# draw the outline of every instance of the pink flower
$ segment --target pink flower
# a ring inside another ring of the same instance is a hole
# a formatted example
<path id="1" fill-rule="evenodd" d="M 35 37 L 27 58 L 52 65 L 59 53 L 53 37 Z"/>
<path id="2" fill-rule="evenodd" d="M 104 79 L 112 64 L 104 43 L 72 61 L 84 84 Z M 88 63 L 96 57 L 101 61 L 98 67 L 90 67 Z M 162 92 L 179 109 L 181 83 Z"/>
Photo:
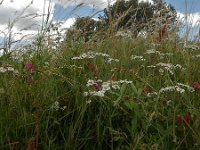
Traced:
<path id="1" fill-rule="evenodd" d="M 180 116 L 176 118 L 176 122 L 178 123 L 182 123 L 183 122 L 183 118 Z"/>
<path id="2" fill-rule="evenodd" d="M 31 63 L 27 63 L 25 66 L 26 69 L 31 70 L 33 69 L 33 64 Z"/>
<path id="3" fill-rule="evenodd" d="M 192 85 L 192 87 L 198 90 L 200 90 L 200 83 L 196 82 L 193 82 Z"/>

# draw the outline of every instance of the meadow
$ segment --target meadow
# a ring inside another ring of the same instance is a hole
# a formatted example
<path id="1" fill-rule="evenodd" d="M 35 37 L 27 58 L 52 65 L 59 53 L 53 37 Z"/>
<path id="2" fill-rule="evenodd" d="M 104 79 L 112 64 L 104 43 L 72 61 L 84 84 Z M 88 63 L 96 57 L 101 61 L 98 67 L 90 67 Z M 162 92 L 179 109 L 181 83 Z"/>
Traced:
<path id="1" fill-rule="evenodd" d="M 65 47 L 60 49 L 55 53 L 44 48 L 40 51 L 27 50 L 16 57 L 16 53 L 12 52 L 0 57 L 0 95 L 1 99 L 0 120 L 0 149 L 47 149 L 139 149 L 166 149 L 195 150 L 199 148 L 200 141 L 199 120 L 200 107 L 199 58 L 199 50 L 197 46 L 188 46 L 170 41 L 166 40 L 161 43 L 146 39 L 130 39 L 115 37 L 107 39 L 100 43 L 84 44 L 86 43 L 78 43 L 70 48 Z"/>
<path id="2" fill-rule="evenodd" d="M 142 37 L 132 38 L 121 36 L 106 32 L 103 38 L 97 34 L 96 39 L 86 42 L 81 40 L 70 43 L 59 43 L 56 47 L 44 42 L 42 38 L 29 46 L 20 48 L 22 50 L 14 50 L 3 54 L 0 58 L 0 150 L 68 150 L 114 150 L 198 150 L 200 146 L 200 82 L 199 78 L 200 68 L 200 47 L 199 43 L 176 38 L 170 34 L 162 39 L 158 40 L 156 35 L 148 35 L 146 38 Z"/>

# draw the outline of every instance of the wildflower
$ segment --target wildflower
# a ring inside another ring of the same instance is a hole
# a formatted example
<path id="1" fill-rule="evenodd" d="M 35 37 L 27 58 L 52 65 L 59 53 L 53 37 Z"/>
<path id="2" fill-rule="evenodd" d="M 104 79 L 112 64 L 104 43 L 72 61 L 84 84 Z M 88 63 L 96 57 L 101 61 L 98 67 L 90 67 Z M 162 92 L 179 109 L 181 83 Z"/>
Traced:
<path id="1" fill-rule="evenodd" d="M 163 93 L 169 91 L 169 92 L 176 91 L 180 93 L 184 93 L 185 91 L 185 89 L 181 88 L 178 86 L 167 86 L 169 87 L 162 88 L 158 91 L 161 93 Z"/>
<path id="2" fill-rule="evenodd" d="M 166 102 L 167 106 L 169 106 L 172 102 L 172 100 L 169 100 Z"/>
<path id="3" fill-rule="evenodd" d="M 132 60 L 145 61 L 146 59 L 145 60 L 143 56 L 132 55 L 131 57 L 131 61 Z"/>
<path id="4" fill-rule="evenodd" d="M 33 64 L 31 63 L 27 63 L 25 66 L 26 69 L 28 70 L 32 70 L 33 68 Z"/>
<path id="5" fill-rule="evenodd" d="M 147 96 L 148 97 L 150 98 L 158 95 L 158 93 L 156 92 L 151 92 L 153 93 L 148 93 Z"/>
<path id="6" fill-rule="evenodd" d="M 86 103 L 86 104 L 90 104 L 92 101 L 91 100 L 87 100 Z"/>
<path id="7" fill-rule="evenodd" d="M 178 123 L 182 123 L 183 122 L 183 118 L 180 116 L 179 115 L 176 119 L 177 124 Z"/>
<path id="8" fill-rule="evenodd" d="M 3 67 L 0 67 L 0 72 L 3 73 L 7 71 L 8 70 Z"/>
<path id="9" fill-rule="evenodd" d="M 124 80 L 119 80 L 118 82 L 122 84 L 124 83 L 129 84 L 130 84 L 134 81 L 129 81 L 126 79 Z"/>
<path id="10" fill-rule="evenodd" d="M 189 115 L 185 117 L 184 120 L 188 123 L 192 122 L 191 121 L 191 117 Z"/>
<path id="11" fill-rule="evenodd" d="M 144 54 L 160 54 L 160 52 L 155 50 L 156 49 L 149 49 L 151 50 L 147 50 Z"/>
<path id="12" fill-rule="evenodd" d="M 13 67 L 7 66 L 9 67 L 0 67 L 0 73 L 11 72 L 15 73 L 15 74 L 19 73 L 17 69 L 16 71 Z"/>
<path id="13" fill-rule="evenodd" d="M 143 90 L 143 93 L 146 97 L 150 92 L 150 90 L 146 85 Z"/>
<path id="14" fill-rule="evenodd" d="M 94 91 L 84 92 L 84 96 L 95 96 L 104 97 L 105 93 L 105 91 L 101 91 L 103 90 L 99 91 Z"/>
<path id="15" fill-rule="evenodd" d="M 189 91 L 190 92 L 194 92 L 194 88 L 187 85 L 181 83 L 177 83 L 178 86 L 186 87 Z"/>
<path id="16" fill-rule="evenodd" d="M 112 88 L 116 90 L 118 89 L 119 91 L 120 88 L 118 84 L 119 83 L 112 83 Z"/>
<path id="17" fill-rule="evenodd" d="M 196 82 L 193 82 L 192 85 L 192 87 L 200 91 L 200 83 Z"/>
<path id="18" fill-rule="evenodd" d="M 51 109 L 56 110 L 56 111 L 60 110 L 64 111 L 67 107 L 65 106 L 61 107 L 59 102 L 57 101 L 55 101 L 51 107 Z"/>
<path id="19" fill-rule="evenodd" d="M 51 108 L 57 111 L 58 109 L 59 111 L 60 106 L 58 105 L 60 105 L 58 101 L 55 101 L 53 105 L 52 104 Z"/>
<path id="20" fill-rule="evenodd" d="M 200 58 L 200 55 L 193 55 L 192 58 Z"/>
<path id="21" fill-rule="evenodd" d="M 161 75 L 165 74 L 164 73 L 164 70 L 163 69 L 159 69 L 160 76 Z"/>
<path id="22" fill-rule="evenodd" d="M 112 61 L 117 62 L 119 62 L 119 59 L 107 58 L 106 62 L 110 64 L 111 64 Z"/>
<path id="23" fill-rule="evenodd" d="M 70 59 L 74 60 L 78 60 L 87 59 L 91 59 L 97 57 L 102 57 L 106 59 L 104 60 L 108 63 L 111 63 L 112 61 L 116 62 L 120 62 L 118 61 L 120 60 L 111 58 L 109 54 L 99 52 L 89 51 L 89 52 L 81 54 L 80 56 L 77 56 Z"/>
<path id="24" fill-rule="evenodd" d="M 100 90 L 102 86 L 101 83 L 98 82 L 97 84 L 96 82 L 94 86 L 97 91 L 99 91 Z"/>
<path id="25" fill-rule="evenodd" d="M 96 67 L 92 64 L 89 63 L 86 65 L 89 70 L 93 71 L 95 68 Z"/>

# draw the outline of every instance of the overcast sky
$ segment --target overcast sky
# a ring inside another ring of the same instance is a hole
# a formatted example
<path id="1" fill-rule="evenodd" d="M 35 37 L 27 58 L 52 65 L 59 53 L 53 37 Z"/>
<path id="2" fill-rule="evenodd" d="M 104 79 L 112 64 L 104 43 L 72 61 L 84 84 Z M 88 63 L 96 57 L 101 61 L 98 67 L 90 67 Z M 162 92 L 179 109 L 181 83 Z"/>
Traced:
<path id="1" fill-rule="evenodd" d="M 90 15 L 103 9 L 108 6 L 108 0 L 44 0 L 46 1 L 40 0 L 4 0 L 0 5 L 0 39 L 5 36 L 8 32 L 8 26 L 12 27 L 12 31 L 14 39 L 19 39 L 26 35 L 30 37 L 38 32 L 41 28 L 43 19 L 47 17 L 41 14 L 48 14 L 48 11 L 52 12 L 50 16 L 49 15 L 50 20 L 57 21 L 65 21 L 63 27 L 69 28 L 73 23 L 75 19 L 74 18 L 78 16 L 80 17 Z M 184 19 L 184 15 L 189 13 L 187 23 L 191 26 L 197 31 L 199 26 L 200 20 L 200 5 L 200 0 L 163 0 L 169 4 L 169 3 L 174 6 L 182 20 Z M 111 5 L 115 0 L 110 1 Z M 150 0 L 143 0 L 146 1 L 152 1 Z"/>

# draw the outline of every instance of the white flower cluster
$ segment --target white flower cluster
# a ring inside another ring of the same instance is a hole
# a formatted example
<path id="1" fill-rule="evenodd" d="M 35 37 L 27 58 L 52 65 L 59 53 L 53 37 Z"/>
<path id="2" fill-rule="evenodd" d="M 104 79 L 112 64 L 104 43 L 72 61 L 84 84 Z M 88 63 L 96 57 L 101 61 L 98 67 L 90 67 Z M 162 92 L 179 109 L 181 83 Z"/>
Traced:
<path id="1" fill-rule="evenodd" d="M 96 85 L 98 83 L 102 83 L 102 80 L 98 79 L 100 80 L 88 80 L 86 86 L 88 87 L 94 85 Z"/>
<path id="2" fill-rule="evenodd" d="M 180 93 L 186 92 L 185 91 L 185 89 L 181 88 L 178 86 L 167 86 L 169 87 L 161 88 L 159 91 L 159 93 L 164 93 L 170 91 L 168 92 L 176 91 Z"/>
<path id="3" fill-rule="evenodd" d="M 94 91 L 84 92 L 84 96 L 93 96 L 104 97 L 105 95 L 105 91 L 101 90 L 99 91 Z"/>
<path id="4" fill-rule="evenodd" d="M 200 50 L 200 47 L 196 45 L 186 45 L 186 42 L 183 47 L 183 48 L 187 49 L 196 50 Z"/>
<path id="5" fill-rule="evenodd" d="M 88 51 L 87 53 L 83 53 L 79 56 L 77 57 L 73 57 L 72 60 L 74 60 L 79 59 L 77 60 L 81 59 L 90 58 L 95 58 L 96 56 L 109 57 L 111 56 L 105 53 L 98 52 Z"/>
<path id="6" fill-rule="evenodd" d="M 185 87 L 189 92 L 194 92 L 194 88 L 191 87 L 187 85 L 180 83 L 178 83 L 174 86 L 170 86 L 163 88 L 162 87 L 159 91 L 159 93 L 163 93 L 168 91 L 172 92 L 170 91 L 176 91 L 180 93 L 184 93 L 185 92 L 185 88 L 184 90 Z"/>
<path id="7" fill-rule="evenodd" d="M 134 35 L 130 32 L 132 31 L 126 30 L 128 31 L 118 31 L 115 36 L 120 37 L 125 37 L 130 38 Z"/>
<path id="8" fill-rule="evenodd" d="M 143 56 L 132 55 L 131 57 L 131 61 L 132 60 L 145 61 L 146 61 L 146 58 L 145 60 Z"/>
<path id="9" fill-rule="evenodd" d="M 109 63 L 113 62 L 111 61 L 118 62 L 119 62 L 119 59 L 114 59 L 110 57 L 111 58 L 107 58 L 106 62 Z"/>
<path id="10" fill-rule="evenodd" d="M 160 54 L 160 52 L 155 50 L 156 49 L 149 49 L 151 50 L 147 50 L 144 54 Z"/>
<path id="11" fill-rule="evenodd" d="M 158 93 L 156 92 L 151 92 L 153 93 L 149 93 L 148 92 L 147 97 L 153 97 L 158 95 Z"/>
<path id="12" fill-rule="evenodd" d="M 17 74 L 19 72 L 12 67 L 8 66 L 9 67 L 0 67 L 0 73 L 11 72 L 13 72 Z"/>
<path id="13" fill-rule="evenodd" d="M 174 75 L 172 74 L 174 74 L 173 70 L 178 69 L 184 70 L 184 68 L 179 64 L 174 65 L 169 63 L 158 63 L 155 65 L 147 66 L 148 68 L 152 68 L 161 67 L 170 72 L 170 74 Z"/>
<path id="14" fill-rule="evenodd" d="M 98 56 L 104 57 L 106 62 L 109 63 L 113 62 L 111 61 L 120 62 L 118 61 L 120 60 L 111 58 L 109 54 L 99 52 L 89 51 L 86 53 L 84 53 L 77 57 L 70 58 L 73 60 L 77 60 L 88 59 L 94 58 Z"/>
<path id="15" fill-rule="evenodd" d="M 147 50 L 144 54 L 158 54 L 162 60 L 164 57 L 165 56 L 172 56 L 174 54 L 172 53 L 162 53 L 159 51 L 154 50 L 156 49 L 149 49 L 151 50 Z"/>
<path id="16" fill-rule="evenodd" d="M 57 111 L 60 110 L 65 110 L 66 108 L 66 106 L 60 107 L 60 103 L 57 101 L 55 101 L 51 107 L 52 109 Z"/>
<path id="17" fill-rule="evenodd" d="M 186 89 L 190 92 L 194 92 L 195 91 L 194 88 L 188 85 L 182 83 L 178 83 L 174 86 L 170 86 L 162 88 L 159 90 L 159 93 L 171 92 L 176 91 L 180 93 L 184 93 Z M 151 92 L 153 93 L 149 93 L 148 92 L 147 97 L 151 97 L 158 96 L 158 92 Z"/>
<path id="18" fill-rule="evenodd" d="M 193 55 L 192 58 L 200 58 L 200 55 Z"/>
<path id="19" fill-rule="evenodd" d="M 84 68 L 79 66 L 73 65 L 68 66 L 73 69 L 82 69 Z"/>
<path id="20" fill-rule="evenodd" d="M 103 81 L 99 79 L 100 80 L 88 80 L 87 84 L 85 85 L 88 87 L 96 85 L 100 83 L 101 83 L 101 88 L 97 91 L 91 91 L 91 90 L 87 92 L 84 92 L 84 96 L 95 96 L 104 97 L 106 92 L 110 90 L 111 90 L 111 88 L 115 90 L 120 90 L 120 88 L 119 84 L 123 84 L 123 83 L 127 84 L 131 84 L 132 82 L 133 81 L 129 81 L 125 79 L 125 80 L 114 81 L 110 81 L 104 82 Z"/>
<path id="21" fill-rule="evenodd" d="M 194 88 L 188 85 L 181 83 L 177 83 L 178 86 L 181 86 L 187 88 L 189 92 L 194 92 L 196 90 Z"/>

